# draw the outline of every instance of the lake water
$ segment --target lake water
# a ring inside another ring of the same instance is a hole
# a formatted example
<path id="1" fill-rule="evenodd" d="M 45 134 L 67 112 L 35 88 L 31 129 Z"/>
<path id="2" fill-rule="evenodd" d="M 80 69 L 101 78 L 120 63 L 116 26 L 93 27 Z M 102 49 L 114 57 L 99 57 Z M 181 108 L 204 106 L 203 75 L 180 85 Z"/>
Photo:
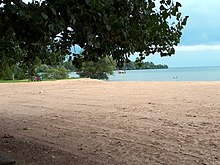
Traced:
<path id="1" fill-rule="evenodd" d="M 114 75 L 109 76 L 109 80 L 107 81 L 220 81 L 220 67 L 187 67 L 189 68 L 183 67 L 185 68 L 176 68 L 162 69 L 142 70 L 128 70 L 127 69 L 126 74 L 118 74 L 117 70 L 116 72 L 115 70 Z M 71 72 L 70 77 L 77 77 L 77 75 Z"/>

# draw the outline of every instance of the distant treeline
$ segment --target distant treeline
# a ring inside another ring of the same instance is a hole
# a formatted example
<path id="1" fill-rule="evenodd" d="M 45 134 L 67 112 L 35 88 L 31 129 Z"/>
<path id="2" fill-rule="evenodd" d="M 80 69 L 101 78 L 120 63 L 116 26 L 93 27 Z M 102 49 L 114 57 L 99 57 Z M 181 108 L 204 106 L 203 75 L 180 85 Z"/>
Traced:
<path id="1" fill-rule="evenodd" d="M 17 63 L 16 65 L 10 66 L 6 66 L 5 68 L 1 69 L 0 70 L 0 80 L 17 80 L 30 79 L 34 77 L 35 76 L 42 76 L 44 80 L 45 79 L 59 79 L 68 78 L 68 73 L 71 72 L 75 71 L 76 69 L 72 64 L 72 62 L 63 62 L 58 65 L 54 65 L 52 66 L 44 64 L 40 64 L 36 65 L 33 71 L 33 76 L 31 76 L 29 71 L 27 68 L 23 68 Z"/>
<path id="2" fill-rule="evenodd" d="M 143 62 L 139 63 L 141 62 L 136 62 L 130 61 L 129 63 L 125 64 L 125 68 L 123 69 L 129 70 L 133 70 L 148 69 L 167 69 L 168 67 L 167 65 L 163 64 L 159 64 L 157 65 L 152 62 Z"/>

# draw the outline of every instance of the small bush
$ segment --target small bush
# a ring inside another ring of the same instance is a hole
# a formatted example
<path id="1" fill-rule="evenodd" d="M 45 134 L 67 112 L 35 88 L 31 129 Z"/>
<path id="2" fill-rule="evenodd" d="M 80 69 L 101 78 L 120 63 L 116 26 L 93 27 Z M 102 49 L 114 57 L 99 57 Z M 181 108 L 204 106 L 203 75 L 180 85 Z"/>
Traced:
<path id="1" fill-rule="evenodd" d="M 77 74 L 79 74 L 80 77 L 82 77 L 94 79 L 105 79 L 107 80 L 109 75 L 112 75 L 116 65 L 115 61 L 112 59 L 110 59 L 107 57 L 104 58 L 97 61 L 87 61 L 83 62 L 82 66 Z"/>
<path id="2" fill-rule="evenodd" d="M 64 79 L 69 78 L 68 74 L 68 70 L 67 70 L 63 67 L 58 67 L 56 68 L 49 68 L 46 72 L 42 74 L 43 79 Z"/>

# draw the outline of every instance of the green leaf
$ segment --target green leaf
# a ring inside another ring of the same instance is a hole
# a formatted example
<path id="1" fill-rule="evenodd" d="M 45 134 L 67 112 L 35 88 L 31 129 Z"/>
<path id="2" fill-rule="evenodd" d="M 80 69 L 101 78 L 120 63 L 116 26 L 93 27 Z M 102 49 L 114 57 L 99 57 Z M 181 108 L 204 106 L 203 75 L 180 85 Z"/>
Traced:
<path id="1" fill-rule="evenodd" d="M 180 20 L 181 14 L 182 13 L 178 13 L 177 16 L 177 20 Z"/>
<path id="2" fill-rule="evenodd" d="M 111 26 L 107 24 L 106 27 L 109 32 L 111 30 Z"/>
<path id="3" fill-rule="evenodd" d="M 88 41 L 88 45 L 91 46 L 92 44 L 92 42 L 90 41 Z"/>
<path id="4" fill-rule="evenodd" d="M 176 16 L 177 11 L 178 13 L 178 8 L 176 7 L 175 6 L 172 10 L 171 14 L 174 16 Z"/>
<path id="5" fill-rule="evenodd" d="M 175 54 L 175 49 L 172 47 L 169 51 L 170 55 Z"/>
<path id="6" fill-rule="evenodd" d="M 166 10 L 166 9 L 162 4 L 160 7 L 160 10 Z"/>
<path id="7" fill-rule="evenodd" d="M 87 5 L 88 3 L 89 5 L 90 0 L 85 0 Z"/>
<path id="8" fill-rule="evenodd" d="M 165 0 L 161 0 L 160 3 L 163 4 L 165 3 Z"/>
<path id="9" fill-rule="evenodd" d="M 76 22 L 76 19 L 72 19 L 72 24 L 73 26 Z"/>
<path id="10" fill-rule="evenodd" d="M 53 8 L 51 8 L 51 12 L 52 11 L 55 16 L 56 14 L 56 10 Z"/>
<path id="11" fill-rule="evenodd" d="M 155 8 L 155 3 L 153 2 L 152 1 L 149 5 L 149 6 L 151 9 Z"/>
<path id="12" fill-rule="evenodd" d="M 44 19 L 47 20 L 48 18 L 47 14 L 43 12 L 41 14 Z"/>
<path id="13" fill-rule="evenodd" d="M 182 24 L 183 25 L 185 26 L 187 22 L 187 20 L 189 16 L 187 16 L 183 19 Z"/>
<path id="14" fill-rule="evenodd" d="M 168 19 L 166 18 L 170 15 L 166 12 L 162 12 L 162 15 L 164 19 Z"/>
<path id="15" fill-rule="evenodd" d="M 25 2 L 19 1 L 19 2 L 19 3 L 23 9 L 24 8 L 28 6 L 24 3 Z"/>
<path id="16" fill-rule="evenodd" d="M 176 2 L 176 6 L 178 7 L 182 7 L 182 5 L 178 2 Z"/>
<path id="17" fill-rule="evenodd" d="M 72 14 L 71 15 L 71 22 L 73 26 L 76 22 L 76 20 Z"/>
<path id="18" fill-rule="evenodd" d="M 54 24 L 49 24 L 48 26 L 49 30 L 56 33 L 57 31 L 55 29 Z"/>
<path id="19" fill-rule="evenodd" d="M 95 48 L 99 49 L 100 47 L 100 43 L 98 42 L 95 43 Z"/>
<path id="20" fill-rule="evenodd" d="M 168 0 L 166 1 L 169 6 L 171 4 L 171 0 Z"/>

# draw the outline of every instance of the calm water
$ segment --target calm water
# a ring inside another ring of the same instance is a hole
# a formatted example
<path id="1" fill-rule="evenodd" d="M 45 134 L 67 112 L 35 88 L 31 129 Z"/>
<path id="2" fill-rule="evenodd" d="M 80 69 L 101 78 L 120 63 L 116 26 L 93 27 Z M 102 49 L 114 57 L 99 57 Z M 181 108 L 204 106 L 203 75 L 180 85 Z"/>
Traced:
<path id="1" fill-rule="evenodd" d="M 126 74 L 119 74 L 115 71 L 113 76 L 109 76 L 109 81 L 220 81 L 220 67 L 193 67 L 191 68 L 177 68 L 161 69 L 155 70 L 157 69 L 149 70 L 128 70 L 127 69 Z M 73 72 L 72 74 L 71 72 L 70 77 L 74 77 L 76 76 Z"/>

